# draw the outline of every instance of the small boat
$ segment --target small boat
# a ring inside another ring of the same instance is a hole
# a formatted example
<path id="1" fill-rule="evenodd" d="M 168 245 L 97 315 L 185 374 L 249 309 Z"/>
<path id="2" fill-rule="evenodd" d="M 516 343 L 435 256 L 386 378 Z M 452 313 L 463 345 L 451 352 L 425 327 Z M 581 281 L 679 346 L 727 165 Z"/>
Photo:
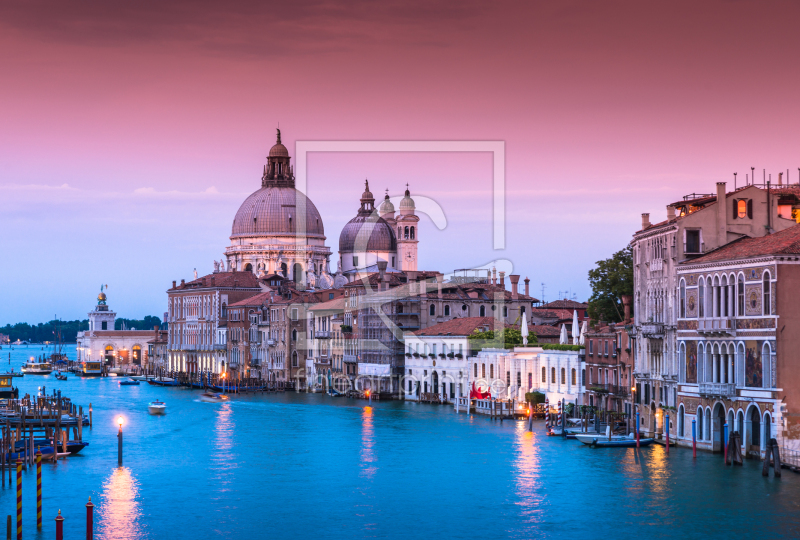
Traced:
<path id="1" fill-rule="evenodd" d="M 598 433 L 586 434 L 576 434 L 575 438 L 584 444 L 597 447 L 617 447 L 628 448 L 637 446 L 637 442 L 634 434 L 622 435 L 610 435 L 610 426 L 604 435 Z M 651 438 L 639 439 L 638 446 L 649 446 L 655 440 Z"/>
<path id="2" fill-rule="evenodd" d="M 146 382 L 151 385 L 158 386 L 179 386 L 179 383 L 175 379 L 164 377 L 165 378 L 151 379 Z"/>
<path id="3" fill-rule="evenodd" d="M 200 399 L 205 402 L 220 402 L 229 401 L 230 397 L 228 395 L 221 393 L 209 392 L 205 392 L 200 395 Z"/>
<path id="4" fill-rule="evenodd" d="M 133 375 L 129 377 L 129 378 L 133 380 L 140 381 L 146 381 L 155 379 L 157 377 L 154 375 Z"/>
<path id="5" fill-rule="evenodd" d="M 57 380 L 66 381 L 67 379 L 67 375 L 63 374 L 59 372 L 59 373 L 56 374 L 55 377 Z"/>
<path id="6" fill-rule="evenodd" d="M 119 384 L 120 386 L 135 385 L 139 385 L 140 383 L 139 381 L 135 380 L 128 378 L 130 379 L 120 381 Z"/>
<path id="7" fill-rule="evenodd" d="M 148 409 L 150 414 L 155 415 L 166 414 L 166 404 L 163 402 L 157 400 L 148 404 Z"/>
<path id="8" fill-rule="evenodd" d="M 82 441 L 67 441 L 66 446 L 66 454 L 77 454 L 86 447 L 90 443 Z M 34 449 L 53 447 L 52 439 L 34 439 Z M 15 451 L 24 452 L 27 444 L 29 444 L 29 441 L 19 441 L 15 443 Z M 57 446 L 59 450 L 63 450 L 63 443 L 59 442 Z"/>

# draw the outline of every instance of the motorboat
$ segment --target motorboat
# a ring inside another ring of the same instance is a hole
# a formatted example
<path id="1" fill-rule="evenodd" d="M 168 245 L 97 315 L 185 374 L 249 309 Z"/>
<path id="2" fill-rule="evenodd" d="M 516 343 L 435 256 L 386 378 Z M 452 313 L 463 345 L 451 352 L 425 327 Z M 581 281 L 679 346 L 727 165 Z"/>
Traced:
<path id="1" fill-rule="evenodd" d="M 102 362 L 98 361 L 85 361 L 81 363 L 80 368 L 76 372 L 78 375 L 86 377 L 97 376 L 101 376 L 103 371 L 102 368 Z"/>
<path id="2" fill-rule="evenodd" d="M 148 406 L 149 413 L 152 415 L 161 415 L 166 414 L 166 404 L 163 402 L 156 400 L 157 401 L 150 402 Z"/>
<path id="3" fill-rule="evenodd" d="M 129 379 L 120 381 L 119 384 L 121 386 L 134 385 L 138 385 L 141 383 L 137 380 L 134 380 L 130 378 Z"/>
<path id="4" fill-rule="evenodd" d="M 167 377 L 160 377 L 157 379 L 151 379 L 147 381 L 148 384 L 158 386 L 178 386 L 179 384 L 175 379 Z"/>
<path id="5" fill-rule="evenodd" d="M 611 435 L 610 426 L 608 426 L 605 435 L 597 433 L 585 434 L 576 434 L 575 438 L 584 444 L 591 446 L 602 447 L 619 447 L 628 448 L 637 446 L 637 442 L 634 434 L 632 433 L 625 435 Z M 653 443 L 654 438 L 646 438 L 638 440 L 638 446 L 648 446 Z"/>
<path id="6" fill-rule="evenodd" d="M 201 401 L 208 402 L 222 402 L 229 401 L 230 397 L 226 394 L 213 392 L 205 392 L 200 395 Z"/>
<path id="7" fill-rule="evenodd" d="M 0 399 L 16 399 L 19 394 L 19 390 L 12 385 L 12 374 L 0 374 Z"/>
<path id="8" fill-rule="evenodd" d="M 154 375 L 133 375 L 129 377 L 129 378 L 136 381 L 146 381 L 155 379 L 157 377 Z"/>
<path id="9" fill-rule="evenodd" d="M 37 361 L 31 358 L 27 363 L 22 366 L 22 370 L 25 374 L 34 375 L 47 375 L 53 372 L 53 366 L 48 362 L 41 361 Z"/>

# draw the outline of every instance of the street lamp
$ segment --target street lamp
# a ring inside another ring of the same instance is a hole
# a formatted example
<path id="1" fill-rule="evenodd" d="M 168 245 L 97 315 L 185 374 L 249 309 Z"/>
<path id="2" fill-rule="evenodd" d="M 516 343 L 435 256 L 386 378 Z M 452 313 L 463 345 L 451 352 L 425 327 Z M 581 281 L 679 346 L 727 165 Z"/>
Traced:
<path id="1" fill-rule="evenodd" d="M 121 414 L 117 420 L 119 426 L 118 439 L 118 466 L 122 467 L 123 459 L 123 434 L 122 427 L 124 419 Z"/>

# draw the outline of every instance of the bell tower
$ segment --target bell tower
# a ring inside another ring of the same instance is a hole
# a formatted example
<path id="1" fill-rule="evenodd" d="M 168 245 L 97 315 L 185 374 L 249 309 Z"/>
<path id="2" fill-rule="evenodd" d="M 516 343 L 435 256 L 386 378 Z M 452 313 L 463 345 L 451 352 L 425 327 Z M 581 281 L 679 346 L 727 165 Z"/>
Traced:
<path id="1" fill-rule="evenodd" d="M 92 332 L 106 330 L 114 330 L 116 312 L 110 311 L 106 303 L 107 297 L 103 291 L 105 286 L 101 285 L 101 292 L 98 296 L 98 301 L 94 310 L 88 314 L 89 324 L 89 331 Z"/>
<path id="2" fill-rule="evenodd" d="M 399 269 L 403 271 L 417 271 L 418 260 L 417 258 L 419 234 L 418 224 L 419 218 L 415 212 L 415 205 L 414 201 L 410 196 L 410 192 L 407 185 L 404 196 L 399 205 L 399 214 L 396 218 L 397 244 L 397 250 L 399 262 Z"/>

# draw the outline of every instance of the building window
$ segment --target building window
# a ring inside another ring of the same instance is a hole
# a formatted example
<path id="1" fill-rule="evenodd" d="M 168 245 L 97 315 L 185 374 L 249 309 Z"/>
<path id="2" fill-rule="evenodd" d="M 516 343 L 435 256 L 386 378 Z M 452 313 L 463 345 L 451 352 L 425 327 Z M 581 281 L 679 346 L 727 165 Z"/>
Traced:
<path id="1" fill-rule="evenodd" d="M 435 316 L 435 305 L 431 304 L 429 308 L 429 312 L 430 316 Z"/>
<path id="2" fill-rule="evenodd" d="M 477 378 L 478 376 L 478 371 L 477 364 L 478 363 L 474 364 L 474 377 Z"/>
<path id="3" fill-rule="evenodd" d="M 556 370 L 554 366 L 552 369 L 551 367 L 551 383 L 556 384 Z"/>
<path id="4" fill-rule="evenodd" d="M 696 254 L 701 252 L 700 230 L 685 230 L 686 237 L 685 248 L 685 253 Z"/>
<path id="5" fill-rule="evenodd" d="M 521 373 L 522 372 L 517 372 L 517 386 L 518 388 L 522 386 Z"/>
<path id="6" fill-rule="evenodd" d="M 584 369 L 582 369 L 582 386 L 585 386 L 586 384 L 586 370 Z"/>
<path id="7" fill-rule="evenodd" d="M 768 271 L 764 272 L 763 279 L 763 315 L 770 315 L 772 310 L 771 309 L 771 288 L 770 275 Z"/>
<path id="8" fill-rule="evenodd" d="M 415 228 L 413 225 L 410 229 L 410 239 L 415 239 Z"/>
<path id="9" fill-rule="evenodd" d="M 573 385 L 577 385 L 577 374 L 576 369 L 573 368 L 571 372 L 571 384 Z"/>
<path id="10" fill-rule="evenodd" d="M 103 330 L 107 330 L 107 325 L 109 324 L 105 321 L 102 321 L 101 324 L 101 329 Z"/>
<path id="11" fill-rule="evenodd" d="M 541 369 L 541 381 L 542 383 L 546 383 L 546 369 L 547 368 L 543 367 Z"/>
<path id="12" fill-rule="evenodd" d="M 444 314 L 445 316 L 449 316 L 450 314 L 450 307 L 451 306 L 448 305 L 444 306 Z"/>
<path id="13" fill-rule="evenodd" d="M 503 308 L 503 317 L 506 318 L 508 317 L 508 308 L 509 307 L 505 306 Z"/>
<path id="14" fill-rule="evenodd" d="M 507 374 L 506 381 L 506 385 L 509 389 L 511 385 L 510 371 L 507 371 L 506 376 Z"/>
<path id="15" fill-rule="evenodd" d="M 352 261 L 354 262 L 352 263 L 354 267 L 358 267 L 358 256 L 353 256 Z"/>
<path id="16" fill-rule="evenodd" d="M 701 277 L 699 281 L 698 290 L 698 314 L 699 318 L 704 318 L 705 306 L 705 283 L 704 278 Z"/>
<path id="17" fill-rule="evenodd" d="M 479 309 L 479 316 L 481 317 L 485 317 L 485 306 L 481 305 Z"/>
<path id="18" fill-rule="evenodd" d="M 493 379 L 494 377 L 493 368 L 493 364 L 490 364 L 490 379 Z"/>
<path id="19" fill-rule="evenodd" d="M 684 280 L 681 280 L 680 285 L 680 318 L 686 318 L 686 285 Z"/>
<path id="20" fill-rule="evenodd" d="M 486 377 L 486 375 L 485 364 L 481 364 L 481 377 L 485 379 Z"/>
<path id="21" fill-rule="evenodd" d="M 532 373 L 528 373 L 528 389 L 531 389 L 532 387 Z"/>
<path id="22" fill-rule="evenodd" d="M 593 340 L 589 340 L 589 354 L 590 356 L 593 355 Z"/>
<path id="23" fill-rule="evenodd" d="M 742 318 L 745 314 L 745 296 L 744 277 L 740 274 L 737 281 L 737 315 Z"/>

